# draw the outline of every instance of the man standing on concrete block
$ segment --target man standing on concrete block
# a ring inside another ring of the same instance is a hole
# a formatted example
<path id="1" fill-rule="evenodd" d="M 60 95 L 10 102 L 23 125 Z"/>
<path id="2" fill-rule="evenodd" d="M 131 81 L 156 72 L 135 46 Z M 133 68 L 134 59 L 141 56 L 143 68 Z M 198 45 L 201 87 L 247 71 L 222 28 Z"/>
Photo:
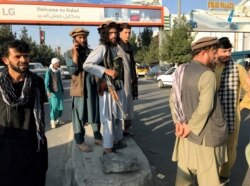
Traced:
<path id="1" fill-rule="evenodd" d="M 176 140 L 173 155 L 173 161 L 177 161 L 177 168 L 176 185 L 193 185 L 196 177 L 199 185 L 204 186 L 219 186 L 220 182 L 218 173 L 219 169 L 219 165 L 221 165 L 227 160 L 225 143 L 226 144 L 228 131 L 221 107 L 220 102 L 216 93 L 216 77 L 211 69 L 214 65 L 214 61 L 217 47 L 217 37 L 205 37 L 200 39 L 192 44 L 192 59 L 191 63 L 180 65 L 175 72 L 171 96 L 170 97 L 170 103 L 172 115 L 175 124 Z"/>
<path id="2" fill-rule="evenodd" d="M 125 83 L 129 83 L 128 84 L 124 86 L 128 88 L 126 89 L 125 90 L 125 96 L 126 100 L 124 103 L 124 107 L 127 113 L 127 117 L 124 121 L 124 130 L 123 134 L 125 137 L 128 136 L 133 136 L 135 135 L 128 130 L 131 128 L 133 117 L 134 119 L 134 107 L 133 100 L 138 99 L 138 85 L 136 72 L 134 56 L 133 55 L 133 49 L 129 41 L 131 34 L 131 26 L 127 23 L 122 23 L 120 26 L 120 38 L 118 41 L 119 46 L 123 49 L 124 53 L 123 52 L 124 56 L 123 56 L 129 63 L 129 64 L 127 71 L 128 71 L 127 75 L 123 77 L 126 78 Z"/>
<path id="3" fill-rule="evenodd" d="M 70 94 L 73 98 L 72 107 L 72 121 L 75 141 L 81 151 L 86 152 L 91 152 L 93 149 L 88 145 L 84 141 L 85 130 L 84 125 L 87 123 L 91 124 L 93 131 L 96 145 L 102 145 L 102 136 L 100 132 L 99 102 L 98 98 L 97 89 L 96 78 L 92 75 L 83 70 L 83 65 L 87 57 L 91 51 L 88 47 L 87 38 L 89 34 L 89 31 L 83 28 L 74 28 L 69 34 L 73 39 L 73 48 L 65 53 L 65 58 L 67 66 L 72 75 L 71 84 Z"/>
<path id="4" fill-rule="evenodd" d="M 128 73 L 129 66 L 129 62 L 124 58 L 124 53 L 120 46 L 117 43 L 119 29 L 119 25 L 115 22 L 106 22 L 99 27 L 98 31 L 100 35 L 100 45 L 96 47 L 96 49 L 92 51 L 86 60 L 83 66 L 84 70 L 99 77 L 99 88 L 98 88 L 100 104 L 100 119 L 103 124 L 103 141 L 104 153 L 110 153 L 117 149 L 126 147 L 127 145 L 122 141 L 123 137 L 122 126 L 122 121 L 124 117 L 120 107 L 118 107 L 117 103 L 111 93 L 109 92 L 107 83 L 112 82 L 114 88 L 118 95 L 118 98 L 121 104 L 122 109 L 124 109 L 125 93 L 129 91 L 127 85 L 132 82 L 124 82 L 128 80 L 125 78 L 129 72 Z"/>

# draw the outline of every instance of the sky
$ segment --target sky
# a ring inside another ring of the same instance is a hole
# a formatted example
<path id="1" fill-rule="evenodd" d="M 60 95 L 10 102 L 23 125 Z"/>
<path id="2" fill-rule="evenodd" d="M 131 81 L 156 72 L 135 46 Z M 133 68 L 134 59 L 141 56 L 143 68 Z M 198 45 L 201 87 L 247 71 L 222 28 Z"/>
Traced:
<path id="1" fill-rule="evenodd" d="M 69 33 L 72 29 L 76 27 L 77 26 L 55 26 L 43 25 L 42 24 L 41 29 L 45 31 L 45 43 L 51 46 L 53 50 L 54 49 L 58 46 L 62 47 L 61 48 L 62 53 L 71 48 L 72 46 L 72 39 L 69 35 Z M 181 0 L 181 12 L 182 14 L 186 14 L 190 12 L 191 10 L 196 9 L 207 9 L 207 6 L 208 0 Z M 18 38 L 20 36 L 21 30 L 24 26 L 28 29 L 28 33 L 32 38 L 34 40 L 38 43 L 39 43 L 39 26 L 37 25 L 13 25 L 12 30 L 17 33 Z M 98 45 L 99 41 L 99 36 L 97 32 L 97 27 L 95 26 L 83 26 L 90 31 L 89 37 L 88 38 L 88 42 L 90 46 L 90 48 L 94 48 Z M 164 6 L 168 8 L 170 12 L 170 14 L 177 14 L 178 10 L 178 0 L 162 0 Z M 143 31 L 143 27 L 133 27 L 132 29 L 136 34 Z M 238 4 L 241 0 L 217 0 L 220 1 L 229 2 L 233 2 L 234 4 Z"/>

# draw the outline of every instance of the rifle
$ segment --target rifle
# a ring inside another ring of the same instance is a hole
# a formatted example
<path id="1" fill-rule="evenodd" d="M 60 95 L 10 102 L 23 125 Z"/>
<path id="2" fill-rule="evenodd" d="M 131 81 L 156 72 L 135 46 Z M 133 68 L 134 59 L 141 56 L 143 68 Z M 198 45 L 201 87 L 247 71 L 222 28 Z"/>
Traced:
<path id="1" fill-rule="evenodd" d="M 115 89 L 115 88 L 111 81 L 109 76 L 107 75 L 105 75 L 105 77 L 107 85 L 109 92 L 110 93 L 112 98 L 115 102 L 119 108 L 122 114 L 123 119 L 126 119 L 127 115 L 126 113 L 125 115 L 124 109 L 123 111 L 122 105 L 120 101 L 116 90 Z"/>

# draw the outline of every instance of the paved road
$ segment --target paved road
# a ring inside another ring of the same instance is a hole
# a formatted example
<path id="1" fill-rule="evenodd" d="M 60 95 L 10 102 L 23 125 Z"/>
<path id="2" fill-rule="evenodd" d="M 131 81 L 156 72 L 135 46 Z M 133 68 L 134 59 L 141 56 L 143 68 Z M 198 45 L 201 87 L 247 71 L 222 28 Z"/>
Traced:
<path id="1" fill-rule="evenodd" d="M 139 99 L 135 103 L 135 119 L 133 127 L 133 130 L 136 135 L 135 139 L 138 144 L 146 155 L 153 170 L 155 181 L 155 186 L 173 186 L 176 172 L 176 164 L 171 161 L 171 157 L 175 138 L 173 131 L 174 130 L 170 113 L 168 101 L 170 90 L 169 88 L 159 89 L 153 80 L 149 80 L 139 79 Z M 47 186 L 62 185 L 64 164 L 70 155 L 67 148 L 68 144 L 68 141 L 72 139 L 72 136 L 68 136 L 69 128 L 69 124 L 67 124 L 52 130 L 48 126 L 46 134 L 48 138 L 49 150 L 49 168 L 47 176 Z M 242 113 L 242 121 L 238 149 L 238 156 L 237 161 L 232 173 L 232 176 L 230 185 L 235 186 L 242 185 L 247 169 L 247 165 L 244 152 L 246 144 L 249 142 L 250 118 L 249 111 L 245 110 Z M 65 110 L 62 118 L 66 121 L 70 121 L 71 105 L 71 100 L 69 96 L 69 80 L 63 82 L 66 89 L 64 96 L 65 104 Z M 46 119 L 47 123 L 49 122 L 48 116 Z M 48 105 L 46 105 L 46 109 L 48 109 Z"/>
<path id="2" fill-rule="evenodd" d="M 170 88 L 159 89 L 153 80 L 148 80 L 140 79 L 139 84 L 139 100 L 135 102 L 135 120 L 133 130 L 136 135 L 135 140 L 144 152 L 154 170 L 154 176 L 156 181 L 155 185 L 159 186 L 174 185 L 176 170 L 176 165 L 171 159 L 175 136 L 173 132 L 174 129 L 172 123 L 168 101 L 169 98 Z M 248 143 L 250 139 L 250 116 L 248 110 L 243 110 L 242 115 L 242 122 L 240 132 L 238 148 L 238 155 L 235 167 L 232 172 L 231 181 L 229 185 L 235 186 L 242 185 L 247 169 L 247 163 L 245 157 L 245 147 Z M 163 179 L 162 175 L 165 176 Z"/>

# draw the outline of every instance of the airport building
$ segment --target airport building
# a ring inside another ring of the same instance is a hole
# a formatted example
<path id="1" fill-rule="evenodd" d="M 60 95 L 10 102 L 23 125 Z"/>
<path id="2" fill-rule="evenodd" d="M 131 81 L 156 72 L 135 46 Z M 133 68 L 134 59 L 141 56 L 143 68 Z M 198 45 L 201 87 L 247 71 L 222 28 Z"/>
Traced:
<path id="1" fill-rule="evenodd" d="M 187 19 L 190 23 L 193 29 L 193 33 L 195 36 L 195 40 L 205 36 L 219 37 L 228 37 L 233 45 L 233 51 L 239 51 L 250 50 L 250 0 L 243 0 L 236 4 L 235 5 L 231 2 L 225 2 L 217 1 L 211 0 L 213 1 L 208 1 L 208 10 L 193 9 L 190 13 L 185 15 Z M 171 24 L 173 24 L 173 19 L 178 15 L 171 15 Z"/>

